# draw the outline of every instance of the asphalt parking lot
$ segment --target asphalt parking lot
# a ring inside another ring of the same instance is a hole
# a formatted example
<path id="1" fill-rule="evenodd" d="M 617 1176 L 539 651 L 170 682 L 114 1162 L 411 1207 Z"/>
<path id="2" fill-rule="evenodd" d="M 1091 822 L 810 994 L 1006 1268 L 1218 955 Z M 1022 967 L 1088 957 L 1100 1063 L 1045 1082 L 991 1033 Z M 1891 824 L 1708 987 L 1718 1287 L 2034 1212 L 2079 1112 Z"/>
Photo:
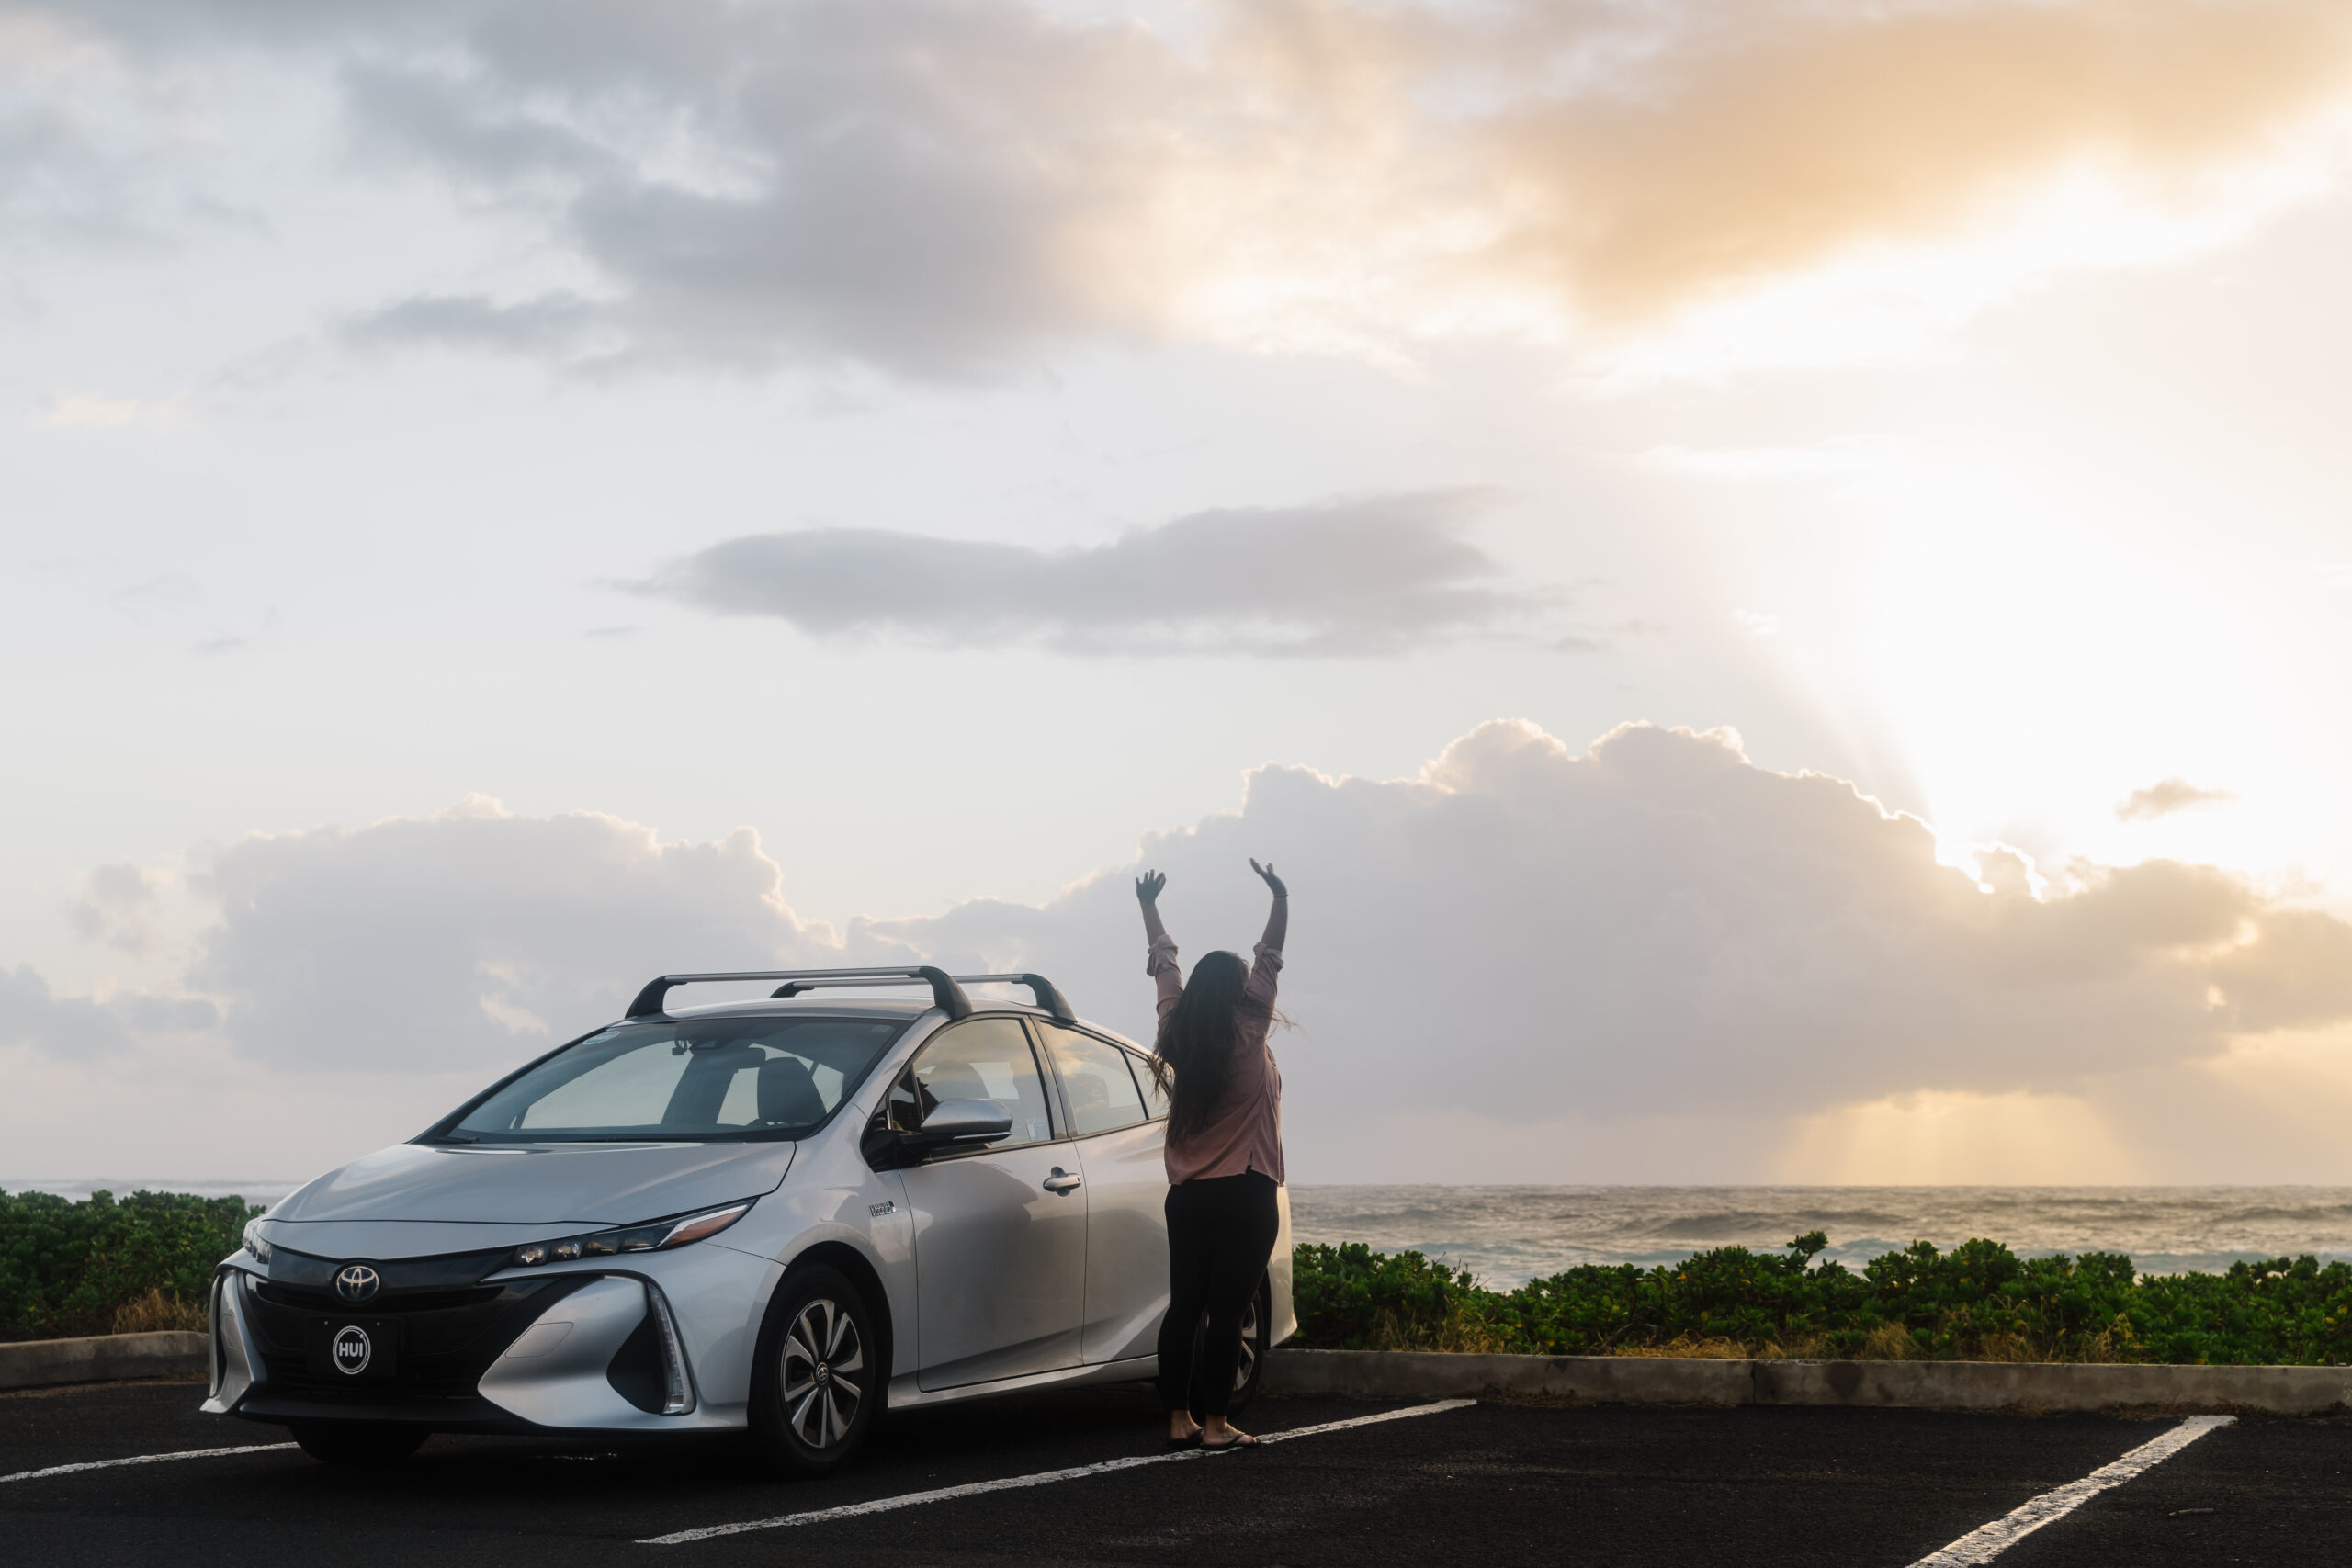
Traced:
<path id="1" fill-rule="evenodd" d="M 918 1493 L 1160 1454 L 1152 1400 L 1143 1388 L 1083 1391 L 892 1418 L 861 1463 L 819 1483 L 763 1480 L 729 1444 L 640 1450 L 515 1439 L 436 1438 L 404 1465 L 376 1472 L 328 1469 L 288 1449 L 13 1477 L 51 1467 L 284 1440 L 277 1429 L 199 1416 L 196 1385 L 142 1382 L 0 1394 L 0 1538 L 11 1563 L 130 1565 L 220 1561 L 332 1562 L 338 1568 L 442 1560 L 514 1563 L 733 1563 L 797 1558 L 838 1564 L 1233 1563 L 1238 1564 L 1838 1564 L 1903 1568 L 2179 1426 L 2178 1422 L 1785 1409 L 1553 1408 L 1482 1404 L 1304 1436 L 1256 1452 L 1147 1463 L 1037 1484 L 656 1545 L 647 1538 L 895 1500 Z M 2103 1492 L 1999 1554 L 2002 1567 L 2352 1562 L 2352 1424 L 2248 1420 L 2214 1429 L 2130 1482 Z M 1411 1404 L 1285 1397 L 1260 1401 L 1245 1424 L 1266 1435 L 1411 1408 Z"/>

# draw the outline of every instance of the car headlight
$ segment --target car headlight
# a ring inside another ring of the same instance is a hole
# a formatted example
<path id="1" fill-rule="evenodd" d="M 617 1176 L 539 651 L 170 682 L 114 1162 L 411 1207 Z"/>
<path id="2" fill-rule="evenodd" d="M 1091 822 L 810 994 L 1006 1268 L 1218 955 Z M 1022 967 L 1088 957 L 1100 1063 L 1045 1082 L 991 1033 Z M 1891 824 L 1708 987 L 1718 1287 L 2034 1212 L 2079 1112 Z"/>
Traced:
<path id="1" fill-rule="evenodd" d="M 754 1200 L 634 1227 L 607 1230 L 550 1242 L 537 1242 L 515 1247 L 511 1255 L 511 1266 L 529 1267 L 549 1262 L 669 1249 L 696 1242 L 721 1232 L 740 1220 L 753 1205 Z"/>
<path id="2" fill-rule="evenodd" d="M 243 1232 L 243 1245 L 263 1267 L 268 1267 L 272 1252 L 271 1244 L 259 1233 L 260 1215 L 248 1222 Z"/>

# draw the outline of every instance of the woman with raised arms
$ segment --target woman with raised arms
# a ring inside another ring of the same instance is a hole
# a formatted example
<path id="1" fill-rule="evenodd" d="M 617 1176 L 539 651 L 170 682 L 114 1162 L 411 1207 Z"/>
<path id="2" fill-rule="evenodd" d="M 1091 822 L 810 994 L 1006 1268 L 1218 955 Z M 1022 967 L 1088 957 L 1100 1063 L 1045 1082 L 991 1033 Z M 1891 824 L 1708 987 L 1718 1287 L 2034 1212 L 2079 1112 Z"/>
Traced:
<path id="1" fill-rule="evenodd" d="M 1280 1131 L 1281 1078 L 1269 1042 L 1287 919 L 1287 889 L 1270 863 L 1250 863 L 1272 894 L 1272 910 L 1251 964 L 1226 950 L 1208 953 L 1182 978 L 1176 963 L 1177 948 L 1160 922 L 1156 902 L 1167 878 L 1153 869 L 1135 884 L 1149 943 L 1147 971 L 1157 983 L 1159 1025 L 1151 1070 L 1171 1106 L 1164 1146 L 1170 1189 L 1165 1209 L 1170 1259 L 1170 1298 L 1157 1345 L 1159 1389 L 1170 1419 L 1170 1445 L 1222 1449 L 1257 1446 L 1257 1439 L 1232 1427 L 1226 1419 L 1239 1357 L 1242 1317 L 1269 1260 L 1279 1230 L 1278 1189 L 1285 1178 Z M 1193 1334 L 1205 1313 L 1198 1372 L 1204 1407 L 1197 1424 L 1193 1415 Z"/>

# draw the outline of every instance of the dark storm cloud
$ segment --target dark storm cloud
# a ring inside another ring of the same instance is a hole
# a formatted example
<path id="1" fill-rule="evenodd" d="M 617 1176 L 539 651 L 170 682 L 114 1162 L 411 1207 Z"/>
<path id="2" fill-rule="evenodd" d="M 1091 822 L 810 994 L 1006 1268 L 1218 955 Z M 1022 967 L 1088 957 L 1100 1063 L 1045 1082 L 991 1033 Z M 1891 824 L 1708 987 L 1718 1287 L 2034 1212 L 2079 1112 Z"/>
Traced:
<path id="1" fill-rule="evenodd" d="M 1171 653 L 1380 654 L 1533 622 L 1556 603 L 1551 595 L 1503 587 L 1504 568 L 1464 536 L 1481 494 L 1453 491 L 1278 509 L 1219 509 L 1132 531 L 1102 547 L 1058 551 L 868 529 L 834 528 L 744 536 L 709 547 L 636 587 L 708 610 L 779 618 L 814 637 L 887 635 L 932 645 L 991 647 L 1036 642 L 1065 649 Z"/>

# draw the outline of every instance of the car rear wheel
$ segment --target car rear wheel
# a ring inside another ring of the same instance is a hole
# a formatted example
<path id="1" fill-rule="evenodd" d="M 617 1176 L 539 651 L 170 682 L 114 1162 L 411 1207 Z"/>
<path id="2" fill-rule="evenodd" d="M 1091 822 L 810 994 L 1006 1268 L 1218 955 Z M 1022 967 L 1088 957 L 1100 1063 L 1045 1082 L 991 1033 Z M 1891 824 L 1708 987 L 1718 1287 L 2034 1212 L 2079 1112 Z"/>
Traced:
<path id="1" fill-rule="evenodd" d="M 1240 1355 L 1236 1366 L 1234 1387 L 1227 1404 L 1227 1415 L 1238 1416 L 1254 1396 L 1261 1384 L 1270 1344 L 1272 1316 L 1270 1282 L 1262 1277 L 1242 1314 Z M 1200 1396 L 1197 1369 L 1203 1365 L 1205 1317 L 1194 1329 L 1193 1365 L 1196 1371 L 1192 1411 L 1196 1420 L 1202 1416 L 1204 1403 Z"/>
<path id="2" fill-rule="evenodd" d="M 414 1453 L 430 1435 L 423 1428 L 395 1423 L 328 1421 L 292 1423 L 289 1435 L 307 1455 L 322 1462 L 341 1466 L 378 1466 L 396 1463 Z"/>
<path id="3" fill-rule="evenodd" d="M 789 1278 L 768 1314 L 755 1363 L 751 1423 L 763 1450 L 775 1467 L 794 1475 L 821 1475 L 849 1460 L 870 1432 L 883 1401 L 885 1375 L 870 1311 L 861 1292 L 843 1274 L 820 1266 Z"/>

